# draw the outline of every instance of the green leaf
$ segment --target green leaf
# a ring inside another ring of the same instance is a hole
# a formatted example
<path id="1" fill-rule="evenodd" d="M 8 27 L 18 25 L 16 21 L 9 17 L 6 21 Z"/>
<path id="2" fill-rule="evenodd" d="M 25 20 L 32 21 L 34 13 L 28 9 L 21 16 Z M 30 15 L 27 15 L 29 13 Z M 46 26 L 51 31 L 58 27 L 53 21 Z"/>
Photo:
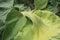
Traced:
<path id="1" fill-rule="evenodd" d="M 6 28 L 3 34 L 3 40 L 11 40 L 19 31 L 20 29 L 21 31 L 26 22 L 26 18 L 19 12 L 14 9 L 12 9 L 10 13 L 8 15 L 6 21 Z"/>
<path id="2" fill-rule="evenodd" d="M 31 11 L 31 9 L 27 6 L 26 6 L 23 4 L 18 4 L 14 5 L 14 8 L 19 10 L 20 11 Z"/>
<path id="3" fill-rule="evenodd" d="M 4 27 L 5 29 L 5 24 L 1 19 L 0 21 L 0 32 Z"/>
<path id="4" fill-rule="evenodd" d="M 0 7 L 7 8 L 13 7 L 12 6 L 14 2 L 14 0 L 0 0 Z"/>
<path id="5" fill-rule="evenodd" d="M 0 19 L 3 20 L 4 23 L 7 15 L 10 11 L 13 6 L 14 0 L 0 0 Z"/>
<path id="6" fill-rule="evenodd" d="M 57 6 L 50 6 L 50 5 L 45 9 L 54 13 L 57 13 L 59 10 Z"/>
<path id="7" fill-rule="evenodd" d="M 5 22 L 7 15 L 11 10 L 13 6 L 14 0 L 0 0 L 0 32 L 1 34 L 0 35 L 2 35 L 2 32 L 5 27 Z M 1 40 L 2 36 L 0 36 L 1 37 L 0 40 Z"/>
<path id="8" fill-rule="evenodd" d="M 27 21 L 23 29 L 17 33 L 17 35 L 12 39 L 17 40 L 32 40 L 29 38 L 33 36 L 31 36 L 32 32 L 31 34 L 33 27 L 32 28 L 32 23 L 29 18 L 28 20 L 27 18 Z M 27 36 L 28 34 L 28 38 Z"/>
<path id="9" fill-rule="evenodd" d="M 56 6 L 58 1 L 59 0 L 50 0 L 51 4 L 51 5 Z"/>
<path id="10" fill-rule="evenodd" d="M 46 9 L 46 10 L 56 13 L 58 13 L 59 9 L 59 5 L 58 7 L 59 3 L 59 1 L 57 0 L 49 0 L 49 3 Z"/>
<path id="11" fill-rule="evenodd" d="M 34 0 L 35 8 L 36 9 L 42 9 L 46 8 L 47 4 L 48 4 L 48 0 Z"/>
<path id="12" fill-rule="evenodd" d="M 29 22 L 27 22 L 27 23 L 23 30 L 18 32 L 18 34 L 13 38 L 16 40 L 55 40 L 50 38 L 53 38 L 51 37 L 58 35 L 60 32 L 60 18 L 51 12 L 47 11 L 38 10 L 33 13 L 29 12 L 22 12 L 24 16 L 28 17 L 31 21 Z M 29 21 L 28 19 L 26 20 Z M 31 23 L 30 24 L 30 22 L 31 22 Z M 28 26 L 28 24 L 29 24 L 29 25 Z M 58 39 L 57 38 L 57 40 L 58 40 Z"/>
<path id="13" fill-rule="evenodd" d="M 46 9 L 50 11 L 58 14 L 60 7 L 59 9 L 60 5 L 59 7 L 60 1 L 58 0 L 49 0 L 49 3 Z"/>
<path id="14" fill-rule="evenodd" d="M 34 13 L 37 15 L 41 18 L 44 24 L 48 26 L 44 29 L 42 30 L 46 31 L 42 34 L 43 36 L 42 37 L 43 39 L 45 35 L 45 39 L 42 40 L 60 40 L 60 39 L 56 38 L 58 39 L 54 38 L 56 39 L 52 39 L 53 37 L 54 35 L 54 37 L 59 34 L 60 36 L 60 17 L 59 17 L 52 12 L 46 11 L 47 10 L 41 11 L 43 10 L 38 10 Z M 59 36 L 59 38 L 60 38 L 60 37 Z"/>

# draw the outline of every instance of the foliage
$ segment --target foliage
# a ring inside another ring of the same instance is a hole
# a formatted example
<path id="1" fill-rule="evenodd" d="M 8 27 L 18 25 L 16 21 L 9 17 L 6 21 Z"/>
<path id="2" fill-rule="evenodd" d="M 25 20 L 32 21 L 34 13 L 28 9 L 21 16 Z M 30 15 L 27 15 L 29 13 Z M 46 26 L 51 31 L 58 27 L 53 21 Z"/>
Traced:
<path id="1" fill-rule="evenodd" d="M 60 0 L 0 0 L 0 40 L 60 40 L 60 17 L 55 14 L 58 13 L 59 9 L 59 6 L 58 5 L 60 4 Z"/>

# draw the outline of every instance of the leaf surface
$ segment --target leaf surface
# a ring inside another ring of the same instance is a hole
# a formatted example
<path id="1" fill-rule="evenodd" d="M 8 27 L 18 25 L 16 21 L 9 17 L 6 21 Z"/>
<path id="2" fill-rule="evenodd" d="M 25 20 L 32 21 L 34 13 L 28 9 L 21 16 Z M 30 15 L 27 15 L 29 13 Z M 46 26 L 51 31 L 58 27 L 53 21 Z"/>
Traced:
<path id="1" fill-rule="evenodd" d="M 13 39 L 18 40 L 60 40 L 57 38 L 58 39 L 54 38 L 52 38 L 58 35 L 59 34 L 60 36 L 59 32 L 60 34 L 60 18 L 51 12 L 47 11 L 43 10 L 45 11 L 39 10 L 35 11 L 34 13 L 28 12 L 25 13 L 25 12 L 22 14 L 29 18 L 32 22 L 31 23 L 27 22 L 31 25 L 25 24 L 28 26 L 24 26 L 26 27 L 22 30 L 22 33 L 21 31 L 19 32 L 18 33 L 16 37 Z M 27 20 L 28 20 L 28 19 L 27 18 Z M 60 37 L 59 36 L 59 38 L 60 38 Z"/>
<path id="2" fill-rule="evenodd" d="M 48 0 L 34 0 L 35 8 L 36 9 L 42 9 L 46 8 L 47 4 L 48 4 Z"/>
<path id="3" fill-rule="evenodd" d="M 26 18 L 19 12 L 14 9 L 12 9 L 10 13 L 8 15 L 6 21 L 6 28 L 3 34 L 3 40 L 10 40 L 17 34 L 20 29 L 21 31 L 26 22 Z"/>

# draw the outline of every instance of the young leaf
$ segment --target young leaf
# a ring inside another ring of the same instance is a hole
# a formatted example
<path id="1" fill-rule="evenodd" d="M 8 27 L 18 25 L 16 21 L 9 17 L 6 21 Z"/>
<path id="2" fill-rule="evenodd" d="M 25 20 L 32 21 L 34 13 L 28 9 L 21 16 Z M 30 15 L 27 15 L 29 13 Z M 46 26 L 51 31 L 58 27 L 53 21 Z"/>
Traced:
<path id="1" fill-rule="evenodd" d="M 46 8 L 47 4 L 48 4 L 48 0 L 34 0 L 35 8 L 36 9 L 42 9 Z"/>
<path id="2" fill-rule="evenodd" d="M 60 39 L 59 39 L 60 37 L 59 35 L 59 38 L 56 39 L 57 38 L 52 39 L 53 37 L 54 35 L 54 37 L 59 34 L 60 35 L 60 21 L 60 17 L 56 16 L 54 13 L 44 10 L 46 11 L 38 10 L 34 12 L 36 13 L 35 14 L 41 18 L 44 24 L 48 26 L 49 27 L 47 27 L 44 29 L 42 30 L 47 30 L 42 34 L 43 36 L 41 37 L 46 39 L 42 39 L 42 40 L 60 40 Z M 44 36 L 45 36 L 46 37 L 44 37 Z"/>
<path id="3" fill-rule="evenodd" d="M 46 11 L 37 10 L 37 11 L 33 13 L 29 12 L 24 13 L 22 14 L 29 18 L 32 22 L 33 23 L 29 23 L 29 22 L 26 24 L 27 26 L 25 26 L 23 30 L 22 29 L 22 33 L 21 31 L 19 32 L 18 33 L 15 38 L 15 40 L 55 40 L 50 38 L 53 38 L 51 37 L 58 35 L 60 32 L 60 18 L 58 17 L 54 14 L 52 12 Z M 28 19 L 26 20 L 30 21 Z M 45 16 L 45 14 L 46 14 L 46 15 Z M 28 25 L 28 24 L 29 24 L 30 25 Z M 58 39 L 57 38 L 57 40 L 58 40 Z"/>

